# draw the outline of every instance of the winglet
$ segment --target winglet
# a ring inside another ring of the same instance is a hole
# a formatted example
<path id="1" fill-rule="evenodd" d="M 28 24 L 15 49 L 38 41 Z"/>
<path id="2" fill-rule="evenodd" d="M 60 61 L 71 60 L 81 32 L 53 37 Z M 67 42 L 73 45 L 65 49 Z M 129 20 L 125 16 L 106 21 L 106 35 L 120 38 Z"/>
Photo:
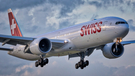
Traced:
<path id="1" fill-rule="evenodd" d="M 8 13 L 12 12 L 11 7 L 9 10 L 8 8 Z"/>
<path id="2" fill-rule="evenodd" d="M 13 14 L 11 9 L 8 9 L 8 14 L 10 27 L 12 37 L 13 36 L 18 36 L 22 37 L 22 34 L 19 27 L 17 22 Z"/>

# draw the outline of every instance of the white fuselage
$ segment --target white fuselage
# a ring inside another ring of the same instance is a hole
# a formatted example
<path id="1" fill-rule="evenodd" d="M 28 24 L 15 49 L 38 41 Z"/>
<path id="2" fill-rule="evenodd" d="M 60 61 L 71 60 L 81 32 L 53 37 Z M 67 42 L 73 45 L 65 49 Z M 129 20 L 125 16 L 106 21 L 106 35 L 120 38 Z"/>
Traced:
<path id="1" fill-rule="evenodd" d="M 116 38 L 120 37 L 122 38 L 126 36 L 129 30 L 129 27 L 125 20 L 117 17 L 106 17 L 104 18 L 103 18 L 87 22 L 76 25 L 62 29 L 58 30 L 48 33 L 42 35 L 36 36 L 36 38 L 43 37 L 45 37 L 49 39 L 66 39 L 70 42 L 60 48 L 56 48 L 45 55 L 45 57 L 56 56 L 60 56 L 72 54 L 77 53 L 82 51 L 86 51 L 86 49 L 96 47 L 101 45 L 105 45 L 105 44 L 113 42 Z M 25 45 L 18 45 L 14 47 L 17 48 L 13 51 L 8 53 L 11 55 L 21 58 L 29 60 L 35 60 L 40 58 L 41 57 L 33 54 L 25 53 L 24 54 L 24 49 Z M 119 22 L 117 25 L 116 22 Z M 121 23 L 124 22 L 126 23 Z"/>

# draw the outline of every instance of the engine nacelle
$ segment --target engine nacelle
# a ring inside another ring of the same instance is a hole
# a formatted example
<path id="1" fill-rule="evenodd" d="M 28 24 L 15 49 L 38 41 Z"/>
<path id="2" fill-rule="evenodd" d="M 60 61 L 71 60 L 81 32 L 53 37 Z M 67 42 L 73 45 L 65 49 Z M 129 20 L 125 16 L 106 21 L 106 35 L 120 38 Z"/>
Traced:
<path id="1" fill-rule="evenodd" d="M 51 41 L 47 38 L 38 38 L 34 40 L 30 45 L 30 51 L 34 54 L 38 55 L 47 53 L 52 49 L 52 45 Z"/>
<path id="2" fill-rule="evenodd" d="M 116 43 L 109 43 L 105 45 L 102 49 L 103 54 L 105 57 L 110 59 L 117 58 L 123 55 L 124 51 L 124 48 L 122 44 L 120 43 L 119 42 L 116 46 Z"/>

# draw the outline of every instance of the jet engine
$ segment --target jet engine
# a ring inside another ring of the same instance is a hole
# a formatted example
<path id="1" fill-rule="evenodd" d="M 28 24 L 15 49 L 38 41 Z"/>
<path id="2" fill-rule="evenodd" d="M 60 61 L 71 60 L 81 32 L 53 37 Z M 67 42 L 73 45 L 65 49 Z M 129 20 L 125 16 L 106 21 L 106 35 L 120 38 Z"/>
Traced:
<path id="1" fill-rule="evenodd" d="M 30 51 L 34 54 L 38 55 L 47 53 L 52 49 L 52 45 L 51 41 L 47 38 L 38 38 L 34 40 L 30 45 Z"/>
<path id="2" fill-rule="evenodd" d="M 102 49 L 103 54 L 105 57 L 110 59 L 117 58 L 123 55 L 124 49 L 123 45 L 120 43 L 109 43 L 105 45 Z"/>

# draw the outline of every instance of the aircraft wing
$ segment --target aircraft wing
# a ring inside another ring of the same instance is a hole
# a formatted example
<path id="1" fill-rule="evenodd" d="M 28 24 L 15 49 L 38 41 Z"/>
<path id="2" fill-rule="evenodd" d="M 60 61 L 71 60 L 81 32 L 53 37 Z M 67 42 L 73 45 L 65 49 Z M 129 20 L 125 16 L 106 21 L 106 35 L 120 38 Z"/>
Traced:
<path id="1" fill-rule="evenodd" d="M 135 40 L 131 40 L 129 41 L 122 41 L 121 44 L 126 45 L 130 44 L 135 43 Z"/>
<path id="2" fill-rule="evenodd" d="M 1 35 L 0 36 L 0 42 L 2 42 L 2 45 L 7 44 L 14 45 L 19 44 L 26 45 L 34 40 L 36 38 L 23 37 L 15 36 Z"/>
<path id="3" fill-rule="evenodd" d="M 85 56 L 89 56 L 95 48 L 96 48 L 96 50 L 102 49 L 101 48 L 105 45 L 101 45 L 103 46 L 100 46 L 94 48 L 90 48 L 90 50 L 89 51 L 85 51 Z M 130 44 L 135 43 L 135 40 L 131 40 L 129 41 L 122 41 L 121 44 L 126 45 Z M 69 59 L 75 57 L 79 57 L 80 56 L 79 53 L 75 53 L 77 54 L 72 54 L 68 55 L 68 57 Z"/>
<path id="4" fill-rule="evenodd" d="M 3 45 L 7 44 L 14 45 L 18 44 L 27 45 L 31 43 L 34 39 L 35 39 L 37 38 L 24 37 L 14 36 L 4 35 L 0 35 L 0 41 L 2 44 Z M 50 39 L 50 40 L 52 43 L 52 45 L 54 49 L 59 48 L 65 45 L 65 43 L 69 42 L 66 40 L 54 39 Z M 8 50 L 10 51 L 12 49 L 8 48 L 4 48 L 0 47 L 0 50 L 5 50 L 3 49 Z"/>

